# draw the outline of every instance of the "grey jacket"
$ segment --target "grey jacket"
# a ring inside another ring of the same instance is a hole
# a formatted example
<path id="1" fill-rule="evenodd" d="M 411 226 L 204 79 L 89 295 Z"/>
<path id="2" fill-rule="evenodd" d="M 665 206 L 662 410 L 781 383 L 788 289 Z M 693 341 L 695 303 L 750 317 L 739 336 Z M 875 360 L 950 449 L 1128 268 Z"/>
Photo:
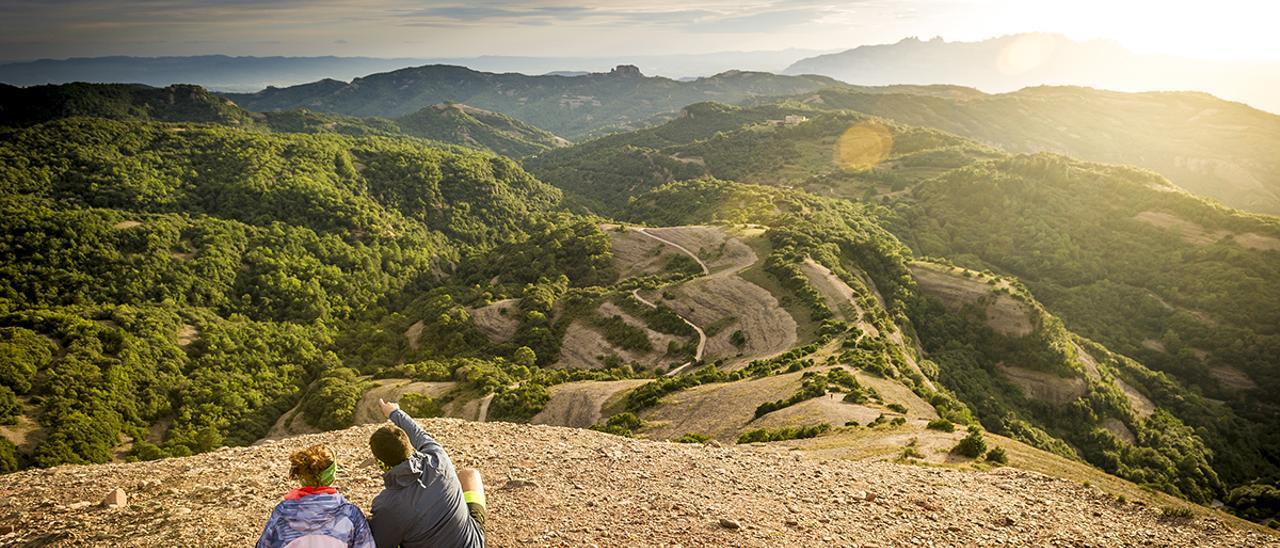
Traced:
<path id="1" fill-rule="evenodd" d="M 385 489 L 374 498 L 369 522 L 378 548 L 401 546 L 405 548 L 433 547 L 446 548 L 482 548 L 485 542 L 483 532 L 473 520 L 463 499 L 463 493 L 453 464 L 442 446 L 432 438 L 404 411 L 396 410 L 390 416 L 391 421 L 406 433 L 415 450 L 408 460 L 392 468 L 383 475 Z"/>

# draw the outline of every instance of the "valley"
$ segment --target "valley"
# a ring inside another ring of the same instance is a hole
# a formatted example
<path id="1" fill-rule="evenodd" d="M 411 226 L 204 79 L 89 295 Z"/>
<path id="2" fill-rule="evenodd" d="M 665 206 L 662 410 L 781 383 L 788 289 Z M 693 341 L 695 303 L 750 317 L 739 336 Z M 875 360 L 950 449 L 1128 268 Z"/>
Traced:
<path id="1" fill-rule="evenodd" d="M 969 540 L 1036 541 L 1083 538 L 1041 514 L 989 531 L 906 486 L 915 480 L 971 486 L 946 497 L 969 508 L 983 508 L 973 477 L 1008 482 L 1016 494 L 1053 481 L 1062 505 L 1154 530 L 1169 542 L 1243 542 L 1258 531 L 1227 513 L 1272 519 L 1254 493 L 1280 474 L 1275 401 L 1280 220 L 1202 198 L 1223 185 L 1091 160 L 1127 163 L 1145 152 L 1098 158 L 1069 145 L 1073 128 L 1041 128 L 1025 148 L 967 127 L 1010 114 L 992 105 L 1014 98 L 932 87 L 863 90 L 818 78 L 735 73 L 685 83 L 647 77 L 627 69 L 579 77 L 499 75 L 436 65 L 358 80 L 221 96 L 190 86 L 73 85 L 0 90 L 0 103 L 39 105 L 31 110 L 0 109 L 0 357 L 0 469 L 4 488 L 39 501 L 56 491 L 3 481 L 98 466 L 124 474 L 206 465 L 232 453 L 257 460 L 309 436 L 347 445 L 381 418 L 375 402 L 391 399 L 467 444 L 496 439 L 483 466 L 549 483 L 560 476 L 521 456 L 503 463 L 499 452 L 581 441 L 600 482 L 631 472 L 605 469 L 616 445 L 643 454 L 811 465 L 863 482 L 856 465 L 886 471 L 884 491 Z M 761 524 L 738 533 L 761 545 L 811 530 L 852 539 L 883 513 L 835 504 L 801 528 L 758 501 L 736 506 Z M 1041 109 L 1067 109 L 1077 101 L 1190 102 L 1185 96 L 1109 95 L 1064 89 L 1015 92 Z M 406 99 L 397 89 L 438 84 L 443 73 L 468 89 Z M 885 538 L 908 538 L 903 509 L 894 505 Z M 1270 174 L 1264 152 L 1251 149 L 1233 161 Z M 152 493 L 142 500 L 199 502 L 195 491 Z M 704 510 L 684 527 L 724 536 Z M 1263 115 L 1240 109 L 1231 119 L 1269 131 Z M 39 518 L 24 509 L 0 506 L 0 516 L 27 524 Z M 501 538 L 554 542 L 502 524 Z M 242 507 L 264 502 L 260 477 Z M 1163 151 L 1180 151 L 1178 142 L 1141 137 Z M 512 505 L 552 501 L 512 491 Z M 55 504 L 40 506 L 41 520 L 65 511 Z M 759 476 L 759 485 L 780 490 L 777 476 Z M 160 515 L 139 505 L 139 525 Z M 543 437 L 524 446 L 512 432 Z M 823 491 L 849 489 L 835 478 Z M 608 534 L 633 534 L 620 522 Z"/>

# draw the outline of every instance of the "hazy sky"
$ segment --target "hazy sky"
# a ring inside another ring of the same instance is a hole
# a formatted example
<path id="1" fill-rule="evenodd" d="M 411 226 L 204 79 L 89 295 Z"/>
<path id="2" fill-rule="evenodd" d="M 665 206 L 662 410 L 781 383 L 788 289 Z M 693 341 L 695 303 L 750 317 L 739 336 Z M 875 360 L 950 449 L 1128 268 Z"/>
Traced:
<path id="1" fill-rule="evenodd" d="M 114 55 L 185 55 L 215 53 L 239 55 L 328 55 L 392 57 L 453 57 L 483 55 L 596 56 L 800 48 L 831 50 L 896 41 L 908 35 L 966 41 L 1025 31 L 1057 31 L 1078 39 L 1111 38 L 1137 51 L 1223 59 L 1280 60 L 1280 40 L 1274 28 L 1280 19 L 1280 0 L 1220 0 L 1208 2 L 1141 0 L 1081 0 L 1062 2 L 1035 0 L 494 0 L 446 1 L 362 0 L 347 2 L 286 0 L 148 0 L 139 2 L 70 0 L 0 0 L 0 59 Z"/>

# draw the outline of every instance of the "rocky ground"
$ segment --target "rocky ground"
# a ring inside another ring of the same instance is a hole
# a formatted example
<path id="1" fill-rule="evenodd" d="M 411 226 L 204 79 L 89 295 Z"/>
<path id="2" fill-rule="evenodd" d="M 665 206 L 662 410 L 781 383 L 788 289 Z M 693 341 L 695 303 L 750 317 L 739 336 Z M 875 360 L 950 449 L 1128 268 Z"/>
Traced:
<path id="1" fill-rule="evenodd" d="M 817 460 L 778 447 L 728 448 L 631 440 L 578 429 L 439 419 L 424 422 L 461 465 L 481 468 L 488 487 L 490 544 L 496 546 L 532 545 L 607 546 L 665 545 L 802 546 L 961 546 L 984 545 L 1047 546 L 1280 546 L 1280 538 L 1214 514 L 1189 518 L 1164 517 L 1161 510 L 1118 500 L 1094 488 L 1008 467 L 982 472 L 871 462 Z M 345 430 L 297 437 L 253 447 L 229 448 L 193 457 L 141 463 L 59 467 L 0 476 L 0 545 L 207 546 L 249 545 L 257 538 L 266 516 L 290 485 L 285 476 L 288 452 L 315 443 L 328 443 L 340 457 L 339 489 L 366 509 L 381 482 L 364 445 L 375 424 Z M 103 502 L 118 487 L 127 495 L 127 504 L 110 506 Z"/>

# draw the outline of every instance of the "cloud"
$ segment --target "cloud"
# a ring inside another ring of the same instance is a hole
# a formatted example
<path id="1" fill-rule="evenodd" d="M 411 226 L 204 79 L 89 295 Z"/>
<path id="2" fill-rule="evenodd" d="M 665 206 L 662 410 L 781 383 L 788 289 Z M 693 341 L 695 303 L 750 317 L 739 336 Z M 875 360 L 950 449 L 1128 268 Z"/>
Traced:
<path id="1" fill-rule="evenodd" d="M 630 26 L 663 26 L 694 32 L 729 33 L 748 33 L 769 32 L 801 24 L 819 21 L 831 13 L 861 2 L 839 2 L 808 0 L 746 0 L 734 2 L 724 0 L 633 2 L 586 3 L 549 5 L 537 2 L 510 0 L 496 0 L 487 2 L 455 3 L 404 11 L 400 24 L 408 26 L 448 27 L 488 25 L 537 25 L 564 24 Z"/>

